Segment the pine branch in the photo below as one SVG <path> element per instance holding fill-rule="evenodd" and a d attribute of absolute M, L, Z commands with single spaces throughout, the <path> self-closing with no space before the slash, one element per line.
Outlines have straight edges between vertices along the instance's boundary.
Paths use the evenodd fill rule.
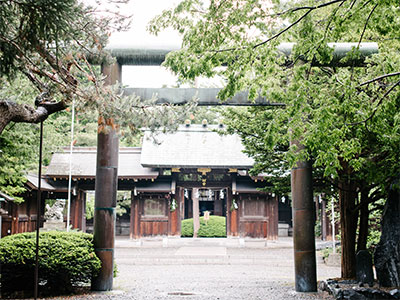
<path fill-rule="evenodd" d="M 0 100 L 0 115 L 2 116 L 0 119 L 0 136 L 7 124 L 13 121 L 15 122 L 38 123 L 45 120 L 50 114 L 66 109 L 65 103 L 61 101 L 59 102 L 42 102 L 35 108 L 26 104 L 18 104 L 14 102 L 7 100 Z"/>

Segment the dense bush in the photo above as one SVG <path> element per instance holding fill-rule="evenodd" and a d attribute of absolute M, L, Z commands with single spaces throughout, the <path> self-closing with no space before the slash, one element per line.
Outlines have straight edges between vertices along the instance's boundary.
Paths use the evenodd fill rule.
<path fill-rule="evenodd" d="M 200 228 L 198 233 L 198 237 L 226 237 L 226 218 L 221 216 L 211 216 L 207 223 L 204 221 L 204 217 L 200 217 Z M 193 237 L 193 219 L 186 219 L 182 221 L 182 237 Z"/>
<path fill-rule="evenodd" d="M 91 234 L 72 232 L 57 232 L 53 231 L 40 233 L 39 251 L 39 277 L 40 291 L 51 293 L 67 293 L 72 291 L 74 286 L 79 286 L 90 282 L 91 278 L 97 274 L 101 266 L 101 262 L 95 254 L 93 244 L 93 238 Z M 14 235 L 8 236 L 0 240 L 1 287 L 2 295 L 7 294 L 17 291 L 29 291 L 33 290 L 35 259 L 36 233 L 23 233 Z"/>

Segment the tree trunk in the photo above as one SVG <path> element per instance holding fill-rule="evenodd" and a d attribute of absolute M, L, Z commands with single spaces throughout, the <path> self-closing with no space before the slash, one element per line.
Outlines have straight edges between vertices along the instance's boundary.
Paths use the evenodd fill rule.
<path fill-rule="evenodd" d="M 357 196 L 355 181 L 351 179 L 352 171 L 347 162 L 343 161 L 341 163 L 343 169 L 339 176 L 339 196 L 340 216 L 341 238 L 342 253 L 341 258 L 341 278 L 355 278 L 356 274 L 356 257 L 355 253 L 356 239 L 356 233 L 358 217 L 358 213 L 354 212 Z"/>
<path fill-rule="evenodd" d="M 359 232 L 357 244 L 357 252 L 361 250 L 366 250 L 367 248 L 368 226 L 369 217 L 368 200 L 368 191 L 363 190 L 361 193 L 361 197 L 360 204 L 361 204 L 360 211 L 360 215 Z"/>
<path fill-rule="evenodd" d="M 400 193 L 398 189 L 398 181 L 389 189 L 388 197 L 383 215 L 382 226 L 382 233 L 380 241 L 375 250 L 374 259 L 377 277 L 381 286 L 388 287 L 396 287 L 400 286 L 400 221 L 399 223 L 400 215 Z"/>

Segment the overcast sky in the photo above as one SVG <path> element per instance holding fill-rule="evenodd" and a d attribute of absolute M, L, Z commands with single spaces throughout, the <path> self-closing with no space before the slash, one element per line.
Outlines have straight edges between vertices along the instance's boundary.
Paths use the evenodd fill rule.
<path fill-rule="evenodd" d="M 163 31 L 157 36 L 152 35 L 146 31 L 146 26 L 153 17 L 159 14 L 165 9 L 171 8 L 180 1 L 174 0 L 131 0 L 128 6 L 123 9 L 123 14 L 133 14 L 132 25 L 129 31 L 125 32 L 113 33 L 110 39 L 109 45 L 113 47 L 122 47 L 156 49 L 179 49 L 181 44 L 181 39 L 178 33 L 170 29 Z M 173 86 L 176 82 L 176 78 L 168 71 L 160 67 L 154 66 L 125 66 L 123 69 L 123 84 L 133 87 L 152 87 Z"/>

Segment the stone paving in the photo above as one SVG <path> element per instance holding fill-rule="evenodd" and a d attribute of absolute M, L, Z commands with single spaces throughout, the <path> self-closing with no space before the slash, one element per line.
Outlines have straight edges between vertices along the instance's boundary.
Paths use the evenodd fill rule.
<path fill-rule="evenodd" d="M 89 294 L 65 298 L 66 299 L 209 299 L 280 299 L 284 300 L 299 299 L 332 299 L 329 295 L 322 293 L 295 293 L 294 288 L 294 272 L 292 238 L 281 238 L 276 242 L 271 242 L 248 240 L 242 241 L 226 239 L 206 239 L 144 240 L 140 242 L 126 239 L 118 238 L 116 242 L 116 260 L 119 271 L 118 275 L 114 280 L 114 290 L 110 292 Z M 327 266 L 317 259 L 317 272 L 318 280 L 336 277 L 340 277 L 340 268 Z"/>

